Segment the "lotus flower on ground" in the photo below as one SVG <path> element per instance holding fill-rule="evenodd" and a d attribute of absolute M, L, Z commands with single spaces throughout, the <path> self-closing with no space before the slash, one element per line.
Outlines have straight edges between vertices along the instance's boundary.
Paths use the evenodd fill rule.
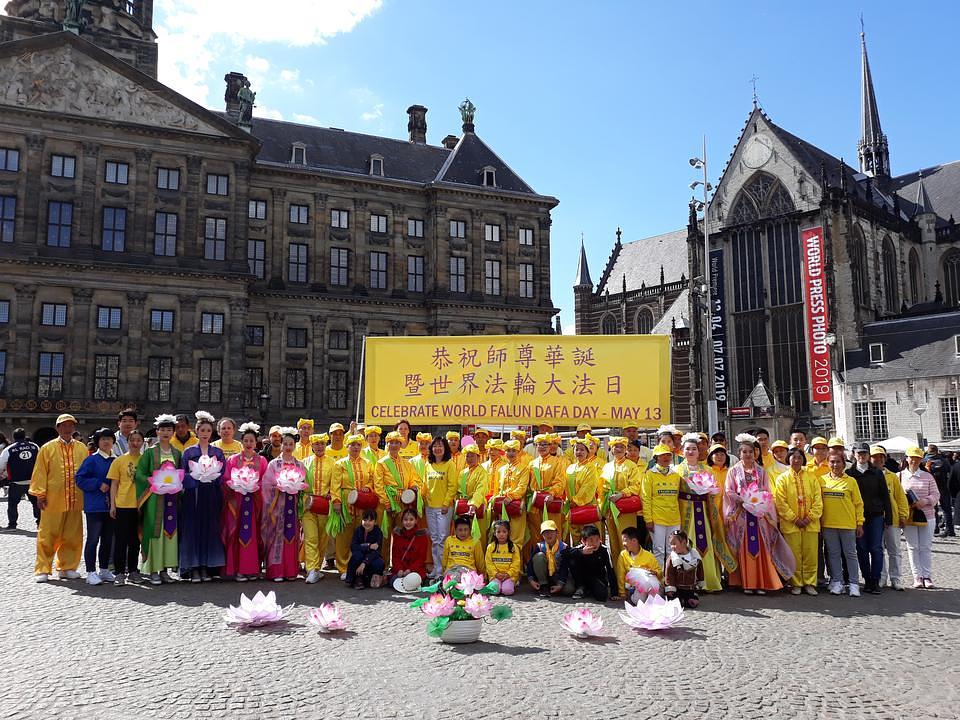
<path fill-rule="evenodd" d="M 260 485 L 259 476 L 256 470 L 248 466 L 244 466 L 234 470 L 227 482 L 228 486 L 238 493 L 245 495 L 255 492 L 259 489 Z"/>
<path fill-rule="evenodd" d="M 473 571 L 465 571 L 460 574 L 459 580 L 456 585 L 457 589 L 464 593 L 464 595 L 469 596 L 476 592 L 485 586 L 484 576 L 480 573 Z"/>
<path fill-rule="evenodd" d="M 750 483 L 740 494 L 744 509 L 756 516 L 764 515 L 770 512 L 773 506 L 773 501 L 772 494 L 768 491 L 760 489 L 757 483 Z"/>
<path fill-rule="evenodd" d="M 223 465 L 219 459 L 211 455 L 201 455 L 196 461 L 190 460 L 188 464 L 190 475 L 200 482 L 207 483 L 215 481 L 220 475 Z"/>
<path fill-rule="evenodd" d="M 645 601 L 635 606 L 625 603 L 625 610 L 619 614 L 624 623 L 636 629 L 649 630 L 653 631 L 667 629 L 683 619 L 684 612 L 679 600 L 675 599 L 668 601 L 658 595 L 649 595 Z"/>
<path fill-rule="evenodd" d="M 720 493 L 720 489 L 717 485 L 714 475 L 710 472 L 698 472 L 689 476 L 686 481 L 688 486 L 695 494 L 702 495 L 708 494 L 715 495 Z"/>
<path fill-rule="evenodd" d="M 308 488 L 304 480 L 305 474 L 300 468 L 294 467 L 292 468 L 284 468 L 277 474 L 276 481 L 277 486 L 280 491 L 291 494 L 295 494 Z"/>
<path fill-rule="evenodd" d="M 323 633 L 327 633 L 340 630 L 344 630 L 347 626 L 347 622 L 338 606 L 331 604 L 325 603 L 309 611 L 308 616 L 309 621 L 318 627 L 319 631 Z"/>
<path fill-rule="evenodd" d="M 482 618 L 490 615 L 492 611 L 493 605 L 489 598 L 483 595 L 476 593 L 468 597 L 464 603 L 464 609 L 474 618 Z"/>
<path fill-rule="evenodd" d="M 578 608 L 563 615 L 561 622 L 562 627 L 576 637 L 580 638 L 584 638 L 598 635 L 602 628 L 603 622 L 602 617 L 585 608 Z"/>
<path fill-rule="evenodd" d="M 660 581 L 653 573 L 641 568 L 632 568 L 626 574 L 625 579 L 626 585 L 636 592 L 642 594 L 658 593 L 660 589 Z"/>
<path fill-rule="evenodd" d="M 421 606 L 423 613 L 429 617 L 433 618 L 450 616 L 454 611 L 456 607 L 456 601 L 453 597 L 444 595 L 440 593 L 436 593 L 431 595 L 427 602 Z"/>
<path fill-rule="evenodd" d="M 174 494 L 180 492 L 183 488 L 184 469 L 176 469 L 170 466 L 164 466 L 154 471 L 150 478 L 150 487 L 152 492 L 159 495 L 166 494 Z"/>
<path fill-rule="evenodd" d="M 275 592 L 271 591 L 265 596 L 259 590 L 252 599 L 241 593 L 239 607 L 229 606 L 224 616 L 227 625 L 241 628 L 250 627 L 257 627 L 282 621 L 292 605 L 285 607 L 279 606 L 277 602 Z"/>

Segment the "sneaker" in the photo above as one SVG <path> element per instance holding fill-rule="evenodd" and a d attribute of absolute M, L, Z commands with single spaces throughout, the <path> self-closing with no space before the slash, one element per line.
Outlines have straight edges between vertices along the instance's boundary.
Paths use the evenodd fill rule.
<path fill-rule="evenodd" d="M 149 577 L 149 582 L 151 585 L 158 586 L 162 584 L 161 574 L 157 573 L 152 573 Z"/>
<path fill-rule="evenodd" d="M 309 571 L 305 580 L 306 584 L 313 584 L 317 583 L 320 579 L 320 572 L 315 569 Z"/>
<path fill-rule="evenodd" d="M 322 569 L 329 570 L 336 570 L 335 560 L 332 558 L 326 558 L 325 561 L 324 568 Z"/>
<path fill-rule="evenodd" d="M 45 583 L 49 581 L 49 573 L 39 573 L 34 576 L 34 581 L 37 583 Z"/>
<path fill-rule="evenodd" d="M 789 592 L 793 595 L 800 595 L 802 592 L 802 588 L 798 586 L 793 586 Z"/>
<path fill-rule="evenodd" d="M 202 582 L 211 582 L 212 578 L 204 568 L 200 572 L 200 578 Z"/>
<path fill-rule="evenodd" d="M 828 588 L 831 595 L 841 595 L 843 591 L 843 587 L 841 583 L 831 583 Z"/>
<path fill-rule="evenodd" d="M 199 583 L 202 581 L 200 571 L 198 570 L 193 570 L 190 574 L 189 581 L 192 583 Z M 186 579 L 185 577 L 182 579 Z"/>
<path fill-rule="evenodd" d="M 585 592 L 583 588 L 577 588 L 573 594 L 571 599 L 578 600 L 583 599 Z"/>
<path fill-rule="evenodd" d="M 924 587 L 927 589 L 934 589 L 934 584 L 933 584 L 931 579 L 927 578 L 926 577 L 923 581 Z"/>
<path fill-rule="evenodd" d="M 819 594 L 815 586 L 809 585 L 804 588 L 807 595 L 813 596 L 817 596 Z"/>
<path fill-rule="evenodd" d="M 766 591 L 762 589 L 758 589 L 755 591 L 757 595 L 766 595 Z"/>
<path fill-rule="evenodd" d="M 247 578 L 245 575 L 240 574 L 236 575 L 235 580 L 237 582 L 247 582 Z"/>
<path fill-rule="evenodd" d="M 98 573 L 94 572 L 88 572 L 86 579 L 86 584 L 93 586 L 101 585 L 103 582 L 103 580 Z"/>
<path fill-rule="evenodd" d="M 902 591 L 905 589 L 901 585 L 899 581 L 895 580 L 891 580 L 889 586 L 892 590 L 897 591 Z"/>
<path fill-rule="evenodd" d="M 121 573 L 116 575 L 114 581 L 114 585 L 119 586 L 124 586 L 127 582 L 127 578 L 125 574 Z"/>
<path fill-rule="evenodd" d="M 15 524 L 9 524 L 4 528 L 7 530 L 15 530 L 17 529 L 17 525 Z"/>
<path fill-rule="evenodd" d="M 133 571 L 129 573 L 128 578 L 129 582 L 137 584 L 143 583 L 144 581 L 143 575 L 137 571 Z"/>
<path fill-rule="evenodd" d="M 879 595 L 883 593 L 880 587 L 879 582 L 873 581 L 867 587 L 867 593 L 874 595 Z"/>
<path fill-rule="evenodd" d="M 273 581 L 279 583 L 284 581 L 284 578 L 282 577 L 276 577 L 278 578 L 274 578 Z"/>
<path fill-rule="evenodd" d="M 101 569 L 99 572 L 99 576 L 103 581 L 108 583 L 116 581 L 116 575 L 108 569 Z"/>
<path fill-rule="evenodd" d="M 68 570 L 64 571 L 60 571 L 59 575 L 61 579 L 72 580 L 76 579 L 80 579 L 81 576 L 79 572 L 75 570 Z"/>
<path fill-rule="evenodd" d="M 159 577 L 162 582 L 168 584 L 176 582 L 171 576 L 168 571 L 164 570 L 159 573 Z"/>
<path fill-rule="evenodd" d="M 849 588 L 849 597 L 860 597 L 861 595 L 860 589 L 858 584 L 850 583 Z"/>
<path fill-rule="evenodd" d="M 754 590 L 750 589 L 744 589 L 743 592 L 746 595 L 752 595 L 754 594 Z"/>
<path fill-rule="evenodd" d="M 922 589 L 924 586 L 924 580 L 918 576 L 913 584 L 913 588 L 916 589 Z"/>
<path fill-rule="evenodd" d="M 346 581 L 346 573 L 341 573 L 340 578 L 341 581 Z"/>

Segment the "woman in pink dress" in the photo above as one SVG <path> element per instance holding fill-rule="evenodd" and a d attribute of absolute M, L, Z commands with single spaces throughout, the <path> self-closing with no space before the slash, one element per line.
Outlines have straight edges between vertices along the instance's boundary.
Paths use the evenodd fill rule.
<path fill-rule="evenodd" d="M 221 523 L 221 535 L 226 554 L 224 578 L 234 577 L 239 582 L 258 578 L 261 568 L 260 541 L 259 527 L 263 504 L 260 489 L 243 492 L 236 490 L 233 483 L 234 475 L 239 469 L 248 468 L 260 483 L 267 468 L 267 460 L 259 454 L 259 426 L 254 423 L 246 423 L 240 427 L 242 451 L 233 455 L 228 459 L 224 486 L 224 502 Z"/>
<path fill-rule="evenodd" d="M 293 428 L 282 428 L 281 455 L 268 463 L 261 485 L 263 508 L 261 518 L 261 539 L 267 578 L 278 582 L 297 579 L 299 572 L 299 542 L 301 532 L 298 509 L 299 492 L 286 492 L 277 485 L 281 474 L 296 474 L 302 479 L 306 477 L 306 467 L 294 455 L 299 433 Z"/>

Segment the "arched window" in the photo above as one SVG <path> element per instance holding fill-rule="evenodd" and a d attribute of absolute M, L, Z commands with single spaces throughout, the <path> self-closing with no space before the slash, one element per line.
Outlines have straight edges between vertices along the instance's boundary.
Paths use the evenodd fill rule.
<path fill-rule="evenodd" d="M 648 334 L 652 331 L 654 324 L 654 317 L 652 311 L 648 308 L 641 308 L 637 314 L 636 321 L 637 333 L 642 334 Z"/>
<path fill-rule="evenodd" d="M 960 251 L 952 250 L 945 255 L 943 261 L 943 266 L 944 286 L 946 301 L 949 306 L 954 306 L 960 303 Z"/>
<path fill-rule="evenodd" d="M 860 306 L 869 307 L 870 303 L 869 283 L 867 265 L 866 243 L 861 229 L 856 225 L 849 242 L 848 251 L 850 261 L 852 286 L 854 302 Z"/>
<path fill-rule="evenodd" d="M 916 248 L 912 248 L 909 254 L 909 267 L 910 289 L 911 304 L 915 304 L 920 303 L 922 279 L 921 281 L 920 260 Z"/>
<path fill-rule="evenodd" d="M 890 237 L 885 235 L 882 247 L 882 267 L 885 295 L 885 307 L 888 312 L 894 313 L 898 312 L 900 307 L 899 294 L 896 250 Z"/>
<path fill-rule="evenodd" d="M 603 317 L 601 324 L 601 333 L 605 335 L 615 335 L 620 333 L 619 324 L 616 319 L 612 314 L 608 314 Z"/>
<path fill-rule="evenodd" d="M 731 224 L 742 224 L 752 222 L 762 218 L 778 217 L 795 211 L 795 205 L 788 191 L 776 177 L 762 172 L 757 172 L 744 184 L 734 203 L 730 218 Z"/>

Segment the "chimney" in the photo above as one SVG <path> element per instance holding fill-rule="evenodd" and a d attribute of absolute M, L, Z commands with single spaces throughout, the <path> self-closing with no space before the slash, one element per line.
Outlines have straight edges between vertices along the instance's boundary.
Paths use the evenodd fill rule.
<path fill-rule="evenodd" d="M 459 141 L 458 137 L 454 135 L 447 135 L 442 141 L 442 145 L 448 149 L 454 149 Z"/>
<path fill-rule="evenodd" d="M 239 118 L 240 103 L 238 95 L 239 91 L 247 80 L 246 76 L 238 72 L 230 72 L 224 76 L 226 87 L 224 99 L 226 112 L 232 122 L 236 123 Z"/>
<path fill-rule="evenodd" d="M 429 109 L 421 105 L 412 105 L 406 110 L 409 118 L 408 123 L 409 141 L 413 143 L 422 144 L 426 144 L 426 136 L 427 128 L 425 116 Z"/>

